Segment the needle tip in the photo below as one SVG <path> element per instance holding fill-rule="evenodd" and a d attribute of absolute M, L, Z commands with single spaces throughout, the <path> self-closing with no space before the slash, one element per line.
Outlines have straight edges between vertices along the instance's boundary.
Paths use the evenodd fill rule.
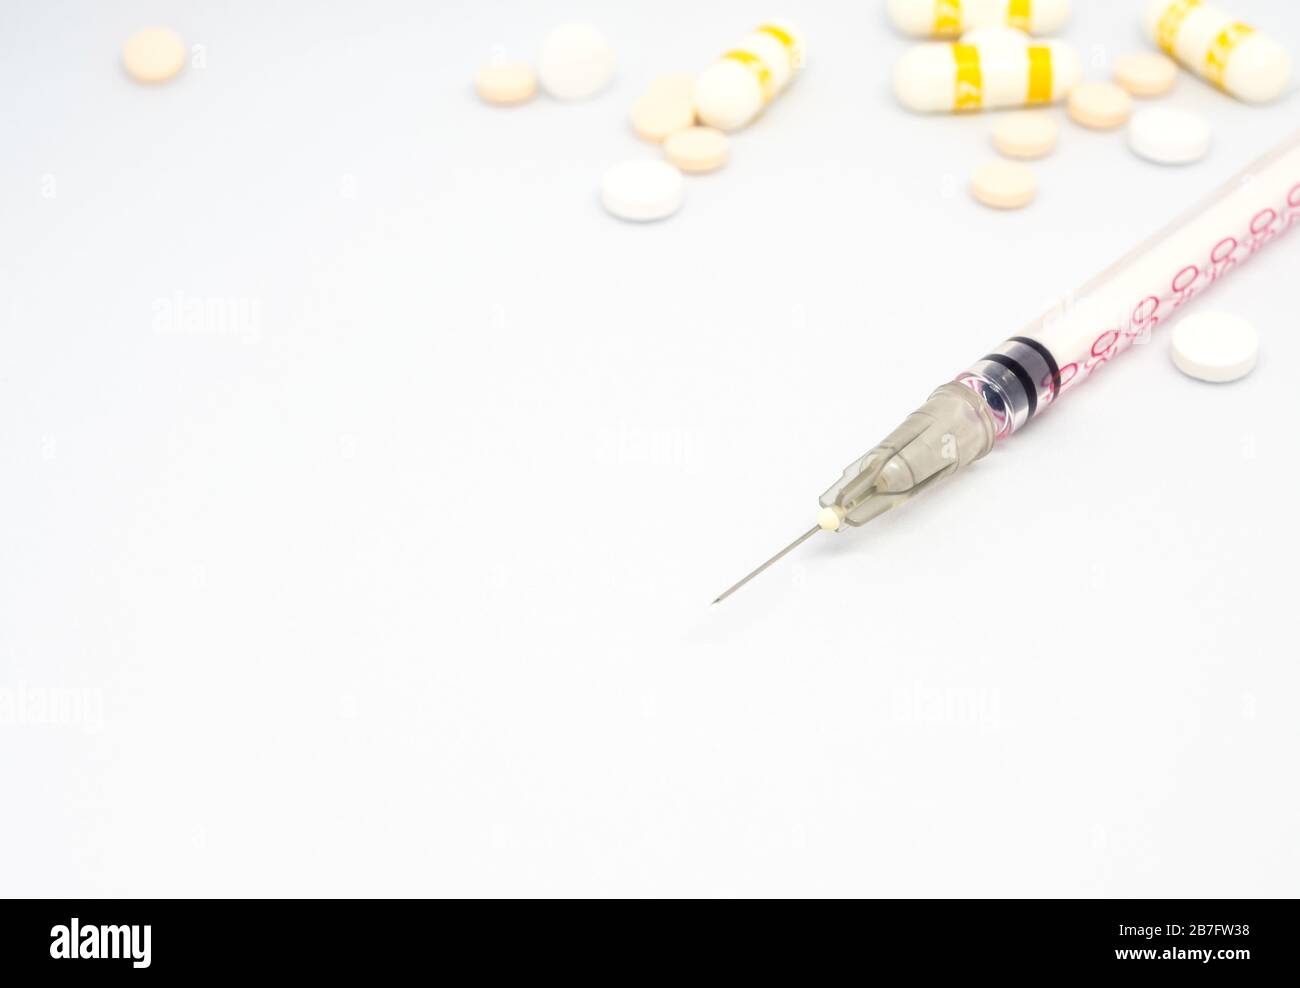
<path fill-rule="evenodd" d="M 715 599 L 710 606 L 715 605 L 726 599 L 782 558 L 823 529 L 818 524 L 754 570 Z"/>

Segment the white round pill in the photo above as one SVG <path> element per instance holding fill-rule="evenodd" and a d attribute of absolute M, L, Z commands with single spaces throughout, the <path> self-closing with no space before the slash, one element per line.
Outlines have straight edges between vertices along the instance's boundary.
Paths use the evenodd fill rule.
<path fill-rule="evenodd" d="M 1171 165 L 1186 164 L 1201 160 L 1209 151 L 1212 139 L 1210 126 L 1204 117 L 1191 111 L 1164 107 L 1154 107 L 1141 110 L 1134 115 L 1129 127 L 1129 144 L 1135 153 L 1152 162 Z"/>
<path fill-rule="evenodd" d="M 615 165 L 606 172 L 602 182 L 601 195 L 602 203 L 610 213 L 622 219 L 634 221 L 651 221 L 669 217 L 681 207 L 684 195 L 684 178 L 680 170 L 667 162 L 647 160 L 632 160 Z"/>
<path fill-rule="evenodd" d="M 1236 315 L 1220 312 L 1204 312 L 1190 315 L 1178 322 L 1172 333 L 1172 352 L 1175 365 L 1184 373 L 1199 380 L 1215 383 L 1226 383 L 1246 376 L 1257 364 L 1259 345 L 1258 333 L 1251 323 Z"/>
<path fill-rule="evenodd" d="M 563 100 L 574 100 L 587 98 L 601 91 L 609 82 L 613 75 L 615 64 L 614 52 L 602 33 L 594 27 L 584 24 L 572 24 L 555 29 L 547 35 L 543 42 L 538 74 L 543 88 L 553 97 Z"/>
<path fill-rule="evenodd" d="M 131 36 L 124 45 L 122 56 L 125 69 L 137 81 L 147 83 L 157 83 L 169 80 L 177 75 L 183 68 L 186 58 L 185 43 L 176 32 L 168 28 L 154 27 L 144 29 Z"/>

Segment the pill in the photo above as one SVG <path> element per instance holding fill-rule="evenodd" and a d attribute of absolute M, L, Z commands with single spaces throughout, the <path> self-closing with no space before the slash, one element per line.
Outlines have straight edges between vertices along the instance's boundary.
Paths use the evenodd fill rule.
<path fill-rule="evenodd" d="M 176 32 L 167 28 L 154 27 L 144 29 L 132 35 L 125 44 L 123 50 L 123 63 L 128 74 L 137 81 L 148 83 L 156 83 L 169 80 L 177 75 L 184 66 L 186 55 L 185 43 Z"/>
<path fill-rule="evenodd" d="M 1009 26 L 1037 35 L 1054 33 L 1064 25 L 1070 14 L 1070 0 L 889 0 L 889 15 L 895 27 L 904 33 L 918 37 L 955 38 L 974 28 Z"/>
<path fill-rule="evenodd" d="M 1002 154 L 1016 159 L 1037 159 L 1049 154 L 1056 146 L 1059 133 L 1059 126 L 1054 118 L 1044 111 L 1024 111 L 1006 115 L 997 121 L 993 134 L 994 147 Z"/>
<path fill-rule="evenodd" d="M 684 178 L 679 169 L 664 161 L 633 160 L 615 165 L 606 172 L 602 182 L 601 196 L 603 205 L 610 213 L 625 220 L 650 221 L 668 217 L 680 208 L 684 195 Z"/>
<path fill-rule="evenodd" d="M 1132 111 L 1132 99 L 1126 90 L 1116 84 L 1107 82 L 1093 82 L 1075 87 L 1069 96 L 1069 110 L 1071 118 L 1080 124 L 1091 129 L 1106 130 L 1118 128 L 1128 121 Z"/>
<path fill-rule="evenodd" d="M 697 113 L 702 123 L 726 131 L 735 130 L 751 122 L 787 85 L 804 63 L 806 52 L 802 34 L 793 26 L 781 21 L 762 25 L 745 37 L 738 47 L 729 51 L 698 77 L 693 91 Z"/>
<path fill-rule="evenodd" d="M 963 44 L 979 47 L 999 45 L 1008 45 L 1017 48 L 1025 48 L 1033 42 L 1031 36 L 1019 29 L 1007 27 L 975 28 L 963 34 L 960 40 Z"/>
<path fill-rule="evenodd" d="M 607 86 L 614 74 L 615 60 L 613 49 L 599 30 L 588 24 L 571 24 L 554 29 L 543 40 L 538 72 L 541 84 L 548 94 L 560 100 L 579 100 L 595 95 Z"/>
<path fill-rule="evenodd" d="M 1041 105 L 1059 101 L 1077 84 L 1082 74 L 1082 61 L 1076 48 L 1064 42 L 1052 41 L 1019 47 L 1005 44 L 985 46 L 938 42 L 919 44 L 903 55 L 896 67 L 894 81 L 897 97 L 904 106 L 916 112 L 961 112 L 992 108 Z"/>
<path fill-rule="evenodd" d="M 729 151 L 729 139 L 725 133 L 714 128 L 695 126 L 674 133 L 664 143 L 665 153 L 670 162 L 684 172 L 697 174 L 713 171 L 725 164 Z"/>
<path fill-rule="evenodd" d="M 1213 383 L 1225 383 L 1245 377 L 1258 364 L 1259 336 L 1253 325 L 1243 318 L 1229 313 L 1211 311 L 1189 315 L 1176 324 L 1171 337 L 1173 362 L 1182 372 L 1196 379 Z"/>
<path fill-rule="evenodd" d="M 1186 164 L 1201 160 L 1209 151 L 1212 141 L 1211 129 L 1206 119 L 1197 113 L 1180 109 L 1161 107 L 1151 107 L 1139 111 L 1133 118 L 1129 127 L 1129 143 L 1133 151 L 1143 158 L 1159 164 Z"/>
<path fill-rule="evenodd" d="M 1164 55 L 1152 52 L 1139 52 L 1120 57 L 1115 63 L 1114 72 L 1115 81 L 1135 97 L 1157 97 L 1169 93 L 1176 83 L 1178 70 L 1176 63 Z"/>
<path fill-rule="evenodd" d="M 695 109 L 693 96 L 694 76 L 689 74 L 680 74 L 660 77 L 653 81 L 635 105 L 632 114 L 633 127 L 637 134 L 647 140 L 660 143 L 676 132 L 691 127 L 695 122 Z"/>
<path fill-rule="evenodd" d="M 476 76 L 476 86 L 479 96 L 486 102 L 501 105 L 513 105 L 529 101 L 537 92 L 537 79 L 535 71 L 528 64 L 516 63 L 491 64 L 481 67 Z"/>
<path fill-rule="evenodd" d="M 993 208 L 1011 210 L 1028 205 L 1037 195 L 1037 179 L 1029 166 L 1009 161 L 991 161 L 976 170 L 972 183 L 972 192 L 978 201 Z"/>
<path fill-rule="evenodd" d="M 1269 102 L 1280 96 L 1288 85 L 1292 72 L 1292 58 L 1280 44 L 1229 14 L 1200 0 L 1149 0 L 1146 12 L 1146 26 L 1151 36 L 1164 52 L 1219 88 L 1246 102 Z"/>

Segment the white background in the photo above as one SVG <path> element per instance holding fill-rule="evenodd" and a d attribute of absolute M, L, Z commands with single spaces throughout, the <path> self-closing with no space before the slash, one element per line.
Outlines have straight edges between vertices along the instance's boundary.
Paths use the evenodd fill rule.
<path fill-rule="evenodd" d="M 887 26 L 883 2 L 652 2 L 80 3 L 6 0 L 0 23 L 0 645 L 0 891 L 9 895 L 383 895 L 1277 896 L 1295 894 L 1300 874 L 1295 648 L 1297 267 L 1300 240 L 1272 248 L 1204 302 L 1254 319 L 1264 338 L 1260 368 L 1235 386 L 1199 385 L 1172 368 L 1166 334 L 1133 351 L 952 485 L 854 534 L 819 538 L 724 605 L 708 606 L 718 592 L 809 525 L 821 491 L 942 383 L 1296 128 L 1298 99 L 1251 109 L 1184 75 L 1171 101 L 1209 114 L 1218 143 L 1204 164 L 1168 171 L 1133 158 L 1122 137 L 1066 127 L 1034 208 L 1009 216 L 982 210 L 965 193 L 970 170 L 989 155 L 990 118 L 913 118 L 892 102 L 889 68 L 907 44 Z M 629 131 L 628 108 L 654 74 L 700 68 L 773 12 L 801 23 L 809 38 L 809 68 L 756 125 L 736 136 L 726 170 L 691 181 L 683 212 L 656 226 L 624 225 L 601 212 L 595 189 L 611 162 L 657 154 Z M 585 18 L 606 30 L 621 60 L 616 85 L 592 102 L 491 109 L 473 95 L 473 71 L 497 51 L 532 58 L 548 28 Z M 175 26 L 206 60 L 163 88 L 133 85 L 117 60 L 125 37 L 152 22 Z M 1143 48 L 1137 2 L 1088 0 L 1067 29 L 1098 79 L 1116 54 Z M 1300 52 L 1300 4 L 1231 0 L 1237 11 Z"/>

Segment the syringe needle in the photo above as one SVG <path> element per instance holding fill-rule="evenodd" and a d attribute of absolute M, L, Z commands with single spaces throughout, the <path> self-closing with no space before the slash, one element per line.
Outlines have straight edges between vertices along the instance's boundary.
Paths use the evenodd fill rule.
<path fill-rule="evenodd" d="M 712 603 L 716 604 L 726 599 L 803 543 L 823 529 L 818 525 L 812 528 L 735 584 L 715 599 Z"/>

